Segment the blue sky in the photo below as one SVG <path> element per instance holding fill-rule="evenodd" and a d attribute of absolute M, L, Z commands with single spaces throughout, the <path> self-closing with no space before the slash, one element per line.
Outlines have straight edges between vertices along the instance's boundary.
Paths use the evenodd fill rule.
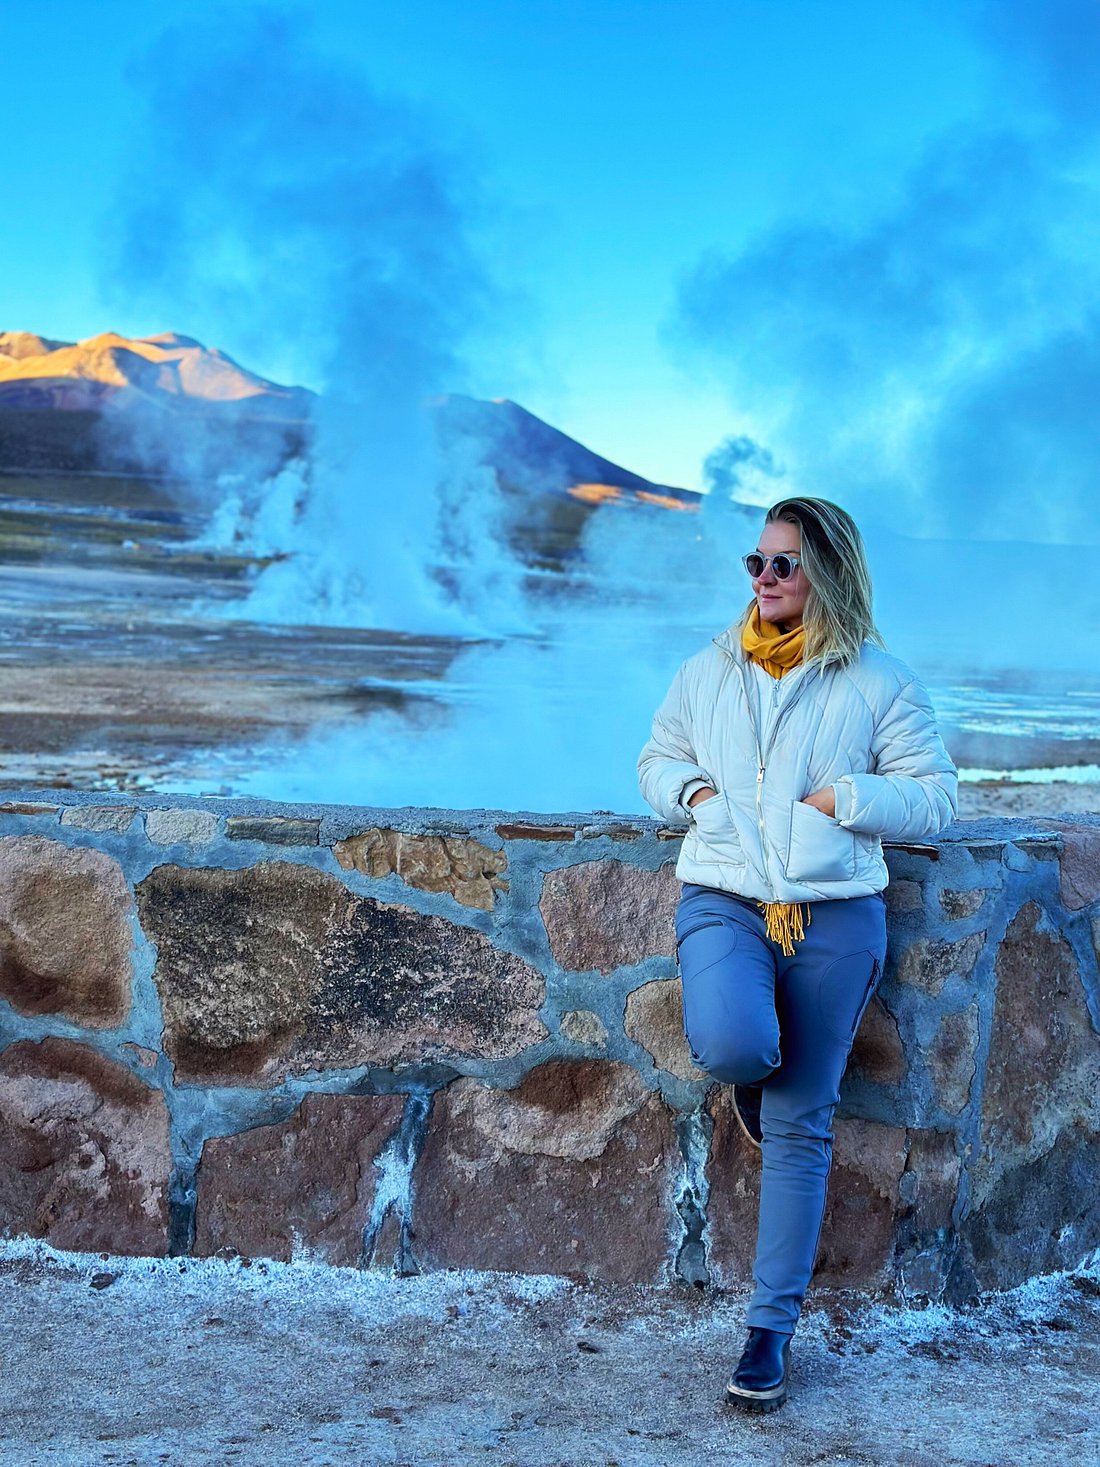
<path fill-rule="evenodd" d="M 316 83 L 320 107 L 332 84 L 391 103 L 450 182 L 459 209 L 443 209 L 455 245 L 439 268 L 478 304 L 448 323 L 448 350 L 418 370 L 425 384 L 454 361 L 455 388 L 514 399 L 609 457 L 657 480 L 702 488 L 704 460 L 726 436 L 748 434 L 768 447 L 804 489 L 824 437 L 820 487 L 834 492 L 852 477 L 852 432 L 838 433 L 834 407 L 875 447 L 862 493 L 873 497 L 887 483 L 910 504 L 955 496 L 960 472 L 1002 473 L 939 408 L 966 395 L 992 441 L 1002 441 L 1006 411 L 1047 433 L 1063 370 L 1084 402 L 1096 386 L 1090 329 L 1099 256 L 1091 238 L 1096 160 L 1091 91 L 1079 78 L 1096 57 L 1096 5 L 1056 0 L 1047 5 L 851 0 L 679 0 L 524 0 L 407 0 L 401 5 L 319 0 L 291 13 L 289 42 L 254 93 L 258 140 L 286 136 L 276 115 Z M 247 314 L 232 290 L 253 229 L 283 228 L 271 194 L 227 222 L 234 200 L 195 202 L 207 183 L 203 162 L 249 114 L 223 108 L 234 43 L 248 50 L 257 7 L 241 4 L 55 0 L 49 7 L 0 7 L 6 119 L 0 174 L 6 221 L 0 236 L 0 326 L 73 339 L 111 328 L 138 335 L 173 328 L 222 347 L 262 372 L 324 385 L 326 361 L 263 318 L 271 290 L 256 291 Z M 208 217 L 224 238 L 200 276 L 170 245 L 151 263 L 133 244 L 152 216 L 166 237 L 196 239 Z M 1071 504 L 1095 442 L 1071 410 L 1063 427 L 1075 455 L 1062 474 Z M 934 281 L 897 288 L 930 236 Z M 1044 387 L 1034 412 L 1023 365 L 1039 354 Z M 326 283 L 325 310 L 355 283 L 347 271 Z M 1004 331 L 1005 303 L 1027 298 L 1027 317 Z M 231 165 L 214 165 L 209 188 L 235 188 Z M 302 286 L 277 297 L 283 320 L 301 304 Z M 340 133 L 316 121 L 318 146 L 339 149 Z M 204 58 L 222 54 L 220 78 L 208 90 Z M 860 286 L 845 296 L 836 281 L 851 276 Z M 994 339 L 996 363 L 976 349 Z M 888 284 L 864 290 L 876 270 Z"/>

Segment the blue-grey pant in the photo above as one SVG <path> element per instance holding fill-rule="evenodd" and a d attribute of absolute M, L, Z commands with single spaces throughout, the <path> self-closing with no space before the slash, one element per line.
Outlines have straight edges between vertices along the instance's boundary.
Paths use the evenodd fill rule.
<path fill-rule="evenodd" d="M 676 936 L 683 987 L 685 1031 L 696 1063 L 719 1082 L 761 1086 L 762 1173 L 753 1294 L 746 1324 L 792 1334 L 795 1330 L 817 1252 L 832 1156 L 832 1122 L 842 1077 L 859 1022 L 880 978 L 886 947 L 885 904 L 882 894 L 810 903 L 810 922 L 790 958 L 767 936 L 763 912 L 755 902 L 717 889 L 685 882 L 676 912 Z"/>

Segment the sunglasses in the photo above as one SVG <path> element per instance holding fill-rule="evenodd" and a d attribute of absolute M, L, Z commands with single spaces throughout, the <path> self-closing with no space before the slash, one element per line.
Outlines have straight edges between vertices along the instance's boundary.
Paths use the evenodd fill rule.
<path fill-rule="evenodd" d="M 793 575 L 800 565 L 800 557 L 783 553 L 772 556 L 766 556 L 758 552 L 752 552 L 742 556 L 742 561 L 749 575 L 754 579 L 760 577 L 770 561 L 775 578 L 780 581 L 785 581 Z"/>

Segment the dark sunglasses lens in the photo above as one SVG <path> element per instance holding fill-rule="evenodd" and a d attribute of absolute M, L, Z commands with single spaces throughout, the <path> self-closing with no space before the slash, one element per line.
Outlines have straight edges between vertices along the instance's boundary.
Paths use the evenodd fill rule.
<path fill-rule="evenodd" d="M 772 568 L 775 575 L 778 580 L 785 580 L 789 578 L 793 572 L 794 567 L 790 558 L 782 553 L 772 558 Z"/>
<path fill-rule="evenodd" d="M 764 566 L 764 559 L 761 555 L 754 553 L 750 553 L 743 559 L 747 570 L 751 577 L 757 577 L 762 573 Z"/>

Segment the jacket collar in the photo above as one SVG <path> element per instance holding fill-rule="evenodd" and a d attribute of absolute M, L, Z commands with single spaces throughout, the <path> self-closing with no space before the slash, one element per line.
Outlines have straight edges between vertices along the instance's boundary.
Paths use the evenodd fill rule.
<path fill-rule="evenodd" d="M 726 652 L 737 661 L 743 663 L 747 661 L 747 655 L 742 646 L 737 622 L 733 622 L 717 635 L 712 638 L 712 642 Z"/>

